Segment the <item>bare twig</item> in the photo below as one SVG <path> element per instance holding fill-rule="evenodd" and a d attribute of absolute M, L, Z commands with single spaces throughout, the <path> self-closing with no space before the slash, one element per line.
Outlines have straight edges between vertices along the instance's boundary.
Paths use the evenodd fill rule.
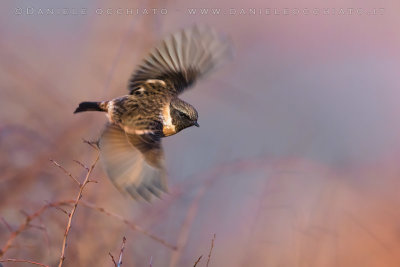
<path fill-rule="evenodd" d="M 13 231 L 10 235 L 5 244 L 0 251 L 0 257 L 2 257 L 8 250 L 12 245 L 17 236 L 26 229 L 30 226 L 30 222 L 39 216 L 46 210 L 51 207 L 56 207 L 62 205 L 68 204 L 70 202 L 66 201 L 58 201 L 60 202 L 49 203 L 43 206 L 31 214 L 26 216 L 25 221 L 19 226 L 17 230 Z"/>
<path fill-rule="evenodd" d="M 88 167 L 84 164 L 81 162 L 77 160 L 73 160 L 73 161 L 82 167 L 87 171 L 89 171 L 89 167 Z"/>
<path fill-rule="evenodd" d="M 18 228 L 18 229 L 12 232 L 6 243 L 0 251 L 0 257 L 3 256 L 12 245 L 17 236 L 31 226 L 30 222 L 38 217 L 46 210 L 51 207 L 61 211 L 69 217 L 71 215 L 65 210 L 60 207 L 66 205 L 74 204 L 76 200 L 64 200 L 62 201 L 52 202 L 48 202 L 43 206 L 33 213 L 29 215 L 27 215 L 25 220 Z M 106 215 L 114 218 L 122 222 L 132 229 L 132 230 L 137 231 L 143 234 L 157 242 L 175 251 L 177 248 L 163 239 L 152 234 L 128 220 L 120 215 L 116 214 L 101 207 L 99 207 L 87 201 L 81 200 L 79 203 L 83 206 L 100 212 Z"/>
<path fill-rule="evenodd" d="M 157 242 L 173 250 L 177 250 L 177 247 L 169 243 L 163 239 L 156 236 L 150 233 L 134 223 L 128 220 L 120 215 L 116 214 L 101 207 L 99 207 L 91 203 L 82 200 L 80 204 L 87 207 L 101 212 L 107 215 L 108 216 L 113 217 L 121 221 L 133 230 L 141 233 L 147 236 Z"/>
<path fill-rule="evenodd" d="M 98 141 L 91 141 L 84 139 L 83 138 L 83 142 L 89 145 L 96 150 L 99 150 L 98 143 Z"/>
<path fill-rule="evenodd" d="M 152 267 L 152 265 L 153 257 L 151 255 L 150 259 L 150 263 L 149 266 Z"/>
<path fill-rule="evenodd" d="M 83 191 L 85 187 L 90 181 L 89 179 L 92 172 L 95 166 L 99 159 L 99 154 L 97 154 L 97 156 L 94 162 L 89 169 L 85 178 L 82 184 L 81 184 L 79 192 L 76 198 L 75 202 L 71 211 L 69 214 L 69 217 L 67 225 L 65 231 L 62 246 L 60 259 L 58 267 L 59 266 L 60 267 L 62 266 L 65 259 L 65 252 L 67 245 L 67 239 L 71 226 L 72 220 L 77 208 L 79 202 L 82 197 Z"/>
<path fill-rule="evenodd" d="M 212 251 L 214 247 L 214 243 L 216 236 L 216 234 L 214 234 L 212 239 L 211 241 L 211 245 L 210 250 L 209 252 L 207 261 L 206 266 L 207 267 L 209 266 L 209 264 L 211 257 Z"/>
<path fill-rule="evenodd" d="M 110 253 L 112 252 L 109 252 L 109 256 L 110 256 L 112 261 L 114 265 L 114 267 L 117 267 L 117 263 L 114 258 L 114 256 Z"/>
<path fill-rule="evenodd" d="M 121 267 L 122 263 L 122 255 L 124 252 L 126 240 L 125 235 L 122 239 L 121 251 L 119 252 L 119 256 L 118 263 L 116 262 L 114 256 L 110 253 L 112 252 L 108 252 L 108 255 L 110 255 L 111 259 L 114 264 L 115 267 Z"/>
<path fill-rule="evenodd" d="M 194 265 L 193 267 L 196 267 L 197 265 L 200 261 L 202 257 L 202 254 L 197 260 Z"/>
<path fill-rule="evenodd" d="M 30 227 L 35 228 L 39 230 L 44 231 L 46 228 L 43 226 L 39 225 L 29 224 Z"/>
<path fill-rule="evenodd" d="M 81 183 L 69 172 L 62 166 L 58 163 L 55 161 L 51 159 L 50 160 L 51 162 L 59 168 L 72 179 L 73 179 L 76 184 L 80 187 L 81 187 Z"/>
<path fill-rule="evenodd" d="M 113 262 L 115 267 L 121 267 L 122 265 L 122 258 L 123 252 L 125 248 L 126 239 L 127 238 L 123 237 L 122 245 L 121 246 L 119 258 L 118 263 L 116 262 L 114 257 L 111 253 L 110 251 L 109 254 Z"/>
<path fill-rule="evenodd" d="M 62 212 L 68 216 L 69 216 L 69 213 L 64 209 L 60 207 L 62 205 L 56 205 L 54 206 L 55 205 L 51 206 L 58 210 Z M 67 203 L 71 201 L 65 201 L 65 204 L 69 204 Z M 52 203 L 47 203 L 50 204 Z"/>
<path fill-rule="evenodd" d="M 18 259 L 3 259 L 5 260 L 0 260 L 0 262 L 10 262 L 23 263 L 27 263 L 40 266 L 45 267 L 50 267 L 50 266 L 40 263 L 28 260 Z"/>
<path fill-rule="evenodd" d="M 122 258 L 125 247 L 126 239 L 124 236 L 123 239 L 120 252 L 119 259 L 117 266 L 117 267 L 121 267 L 122 265 Z"/>

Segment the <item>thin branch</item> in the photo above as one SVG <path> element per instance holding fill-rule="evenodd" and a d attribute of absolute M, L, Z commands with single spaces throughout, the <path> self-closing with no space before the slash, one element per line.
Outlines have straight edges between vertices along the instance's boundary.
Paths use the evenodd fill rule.
<path fill-rule="evenodd" d="M 152 239 L 157 242 L 173 250 L 177 250 L 177 247 L 169 243 L 163 239 L 156 236 L 150 233 L 134 223 L 128 220 L 120 215 L 116 214 L 101 207 L 99 207 L 93 204 L 83 200 L 79 203 L 82 205 L 87 207 L 101 212 L 107 215 L 108 216 L 115 218 L 121 221 L 133 230 L 141 233 Z"/>
<path fill-rule="evenodd" d="M 69 216 L 69 213 L 64 209 L 60 207 L 62 205 L 55 205 L 51 206 L 58 210 L 62 212 L 68 216 Z M 66 203 L 64 204 L 69 204 L 67 203 L 73 201 L 71 200 L 67 201 L 63 201 Z M 52 203 L 47 203 L 50 204 Z"/>
<path fill-rule="evenodd" d="M 13 230 L 11 226 L 9 224 L 5 219 L 5 218 L 1 216 L 0 219 L 4 224 L 9 231 L 12 232 L 13 232 Z"/>
<path fill-rule="evenodd" d="M 62 266 L 65 259 L 65 252 L 67 245 L 67 239 L 71 226 L 73 217 L 76 211 L 79 202 L 82 197 L 83 191 L 85 187 L 89 182 L 90 181 L 89 179 L 92 172 L 95 166 L 99 159 L 99 154 L 97 154 L 97 156 L 94 162 L 89 169 L 85 178 L 82 184 L 81 184 L 79 192 L 76 198 L 75 202 L 71 211 L 69 214 L 69 217 L 67 225 L 65 231 L 62 246 L 60 260 L 58 266 L 58 267 Z"/>
<path fill-rule="evenodd" d="M 74 204 L 76 200 L 64 200 L 62 201 L 52 202 L 48 202 L 43 206 L 33 213 L 29 215 L 27 215 L 25 221 L 19 226 L 17 230 L 13 231 L 10 235 L 6 243 L 0 251 L 0 257 L 4 255 L 14 242 L 17 236 L 31 226 L 30 222 L 40 216 L 43 212 L 49 208 L 55 208 L 66 214 L 69 218 L 70 214 L 64 209 L 60 207 L 66 205 Z M 103 213 L 108 216 L 112 217 L 122 222 L 126 225 L 133 230 L 141 233 L 172 250 L 176 250 L 177 247 L 169 243 L 163 239 L 156 236 L 150 233 L 142 228 L 138 226 L 133 222 L 130 221 L 119 215 L 97 206 L 87 201 L 81 200 L 79 203 L 83 206 Z"/>
<path fill-rule="evenodd" d="M 152 265 L 153 257 L 151 255 L 150 259 L 150 263 L 149 266 L 152 267 Z"/>
<path fill-rule="evenodd" d="M 117 267 L 121 267 L 122 265 L 122 258 L 125 247 L 126 239 L 124 236 L 123 239 L 120 252 L 119 259 L 117 266 Z"/>
<path fill-rule="evenodd" d="M 83 142 L 89 145 L 93 148 L 98 151 L 99 150 L 98 141 L 89 141 L 85 139 L 83 139 Z"/>
<path fill-rule="evenodd" d="M 121 267 L 122 265 L 122 258 L 123 252 L 125 247 L 126 239 L 127 238 L 123 237 L 122 245 L 121 246 L 119 258 L 118 263 L 116 262 L 114 257 L 111 253 L 110 251 L 109 254 L 115 267 Z"/>
<path fill-rule="evenodd" d="M 82 167 L 87 171 L 89 171 L 89 168 L 85 165 L 79 161 L 77 160 L 73 160 L 73 161 Z"/>
<path fill-rule="evenodd" d="M 197 265 L 200 261 L 202 257 L 202 254 L 197 260 L 194 265 L 193 267 L 196 267 Z"/>
<path fill-rule="evenodd" d="M 40 266 L 45 267 L 50 267 L 50 266 L 36 262 L 28 260 L 18 259 L 3 259 L 5 260 L 0 260 L 0 262 L 10 262 L 23 263 L 27 263 Z"/>
<path fill-rule="evenodd" d="M 214 243 L 216 236 L 216 234 L 214 234 L 212 239 L 211 241 L 211 245 L 210 250 L 209 252 L 207 261 L 206 266 L 207 267 L 209 266 L 209 264 L 211 257 L 212 251 L 214 247 Z"/>
<path fill-rule="evenodd" d="M 43 206 L 31 214 L 26 216 L 25 221 L 19 226 L 17 230 L 13 231 L 10 235 L 5 244 L 0 251 L 0 257 L 2 257 L 8 250 L 12 245 L 14 241 L 19 234 L 25 230 L 30 226 L 30 222 L 32 221 L 39 216 L 46 210 L 51 207 L 56 207 L 62 205 L 68 204 L 70 202 L 66 201 L 61 201 L 53 203 L 49 203 Z"/>
<path fill-rule="evenodd" d="M 43 226 L 31 224 L 29 224 L 30 227 L 35 228 L 39 230 L 44 231 L 46 228 Z"/>
<path fill-rule="evenodd" d="M 112 252 L 109 252 L 109 256 L 110 256 L 113 263 L 115 267 L 117 267 L 117 263 L 114 258 L 114 256 L 110 253 Z"/>
<path fill-rule="evenodd" d="M 73 179 L 74 182 L 80 187 L 81 187 L 81 183 L 69 172 L 62 166 L 58 163 L 55 161 L 51 159 L 50 160 L 51 162 L 59 168 L 72 179 Z"/>
<path fill-rule="evenodd" d="M 44 229 L 43 230 L 43 234 L 46 241 L 48 255 L 50 255 L 50 238 L 46 227 L 41 217 L 38 217 L 39 222 L 40 222 Z"/>

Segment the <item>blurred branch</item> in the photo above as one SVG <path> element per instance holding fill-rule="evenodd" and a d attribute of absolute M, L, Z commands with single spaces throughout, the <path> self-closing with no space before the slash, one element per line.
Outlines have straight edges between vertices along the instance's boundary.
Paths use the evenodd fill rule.
<path fill-rule="evenodd" d="M 87 172 L 87 174 L 82 184 L 80 184 L 80 189 L 72 209 L 68 217 L 69 217 L 68 221 L 64 235 L 61 253 L 59 264 L 58 266 L 61 267 L 65 259 L 65 252 L 67 244 L 67 239 L 71 226 L 73 217 L 76 211 L 78 204 L 82 197 L 83 191 L 85 187 L 90 182 L 90 176 L 95 166 L 99 159 L 99 154 L 98 152 L 96 159 Z"/>
<path fill-rule="evenodd" d="M 121 221 L 134 231 L 137 231 L 147 236 L 157 242 L 173 250 L 177 250 L 177 247 L 158 237 L 150 233 L 134 223 L 128 220 L 120 215 L 116 214 L 101 207 L 99 207 L 93 204 L 86 201 L 81 201 L 80 203 L 84 206 L 98 211 L 107 215 L 108 216 L 115 218 Z"/>
<path fill-rule="evenodd" d="M 177 244 L 178 249 L 172 253 L 170 262 L 169 266 L 172 267 L 176 266 L 178 263 L 189 236 L 191 226 L 192 226 L 195 217 L 198 209 L 199 203 L 205 192 L 208 187 L 208 184 L 204 184 L 200 189 L 189 207 L 184 221 L 179 234 Z"/>
<path fill-rule="evenodd" d="M 3 259 L 5 260 L 0 260 L 0 262 L 8 262 L 25 263 L 29 263 L 31 264 L 40 266 L 45 267 L 50 267 L 50 266 L 36 262 L 28 260 L 18 259 Z"/>
<path fill-rule="evenodd" d="M 4 245 L 0 251 L 0 257 L 2 257 L 12 245 L 17 236 L 22 232 L 29 227 L 30 227 L 30 222 L 39 216 L 46 210 L 51 207 L 56 207 L 62 205 L 68 204 L 68 201 L 58 201 L 60 202 L 49 203 L 43 206 L 33 213 L 29 215 L 27 215 L 25 221 L 19 226 L 17 230 L 13 231 L 10 236 L 7 240 L 5 245 Z"/>
<path fill-rule="evenodd" d="M 21 194 L 21 191 L 26 189 L 27 184 L 31 183 L 35 180 L 33 178 L 37 177 L 39 173 L 43 172 L 43 165 L 49 158 L 51 152 L 51 157 L 56 157 L 59 155 L 65 155 L 68 150 L 67 147 L 69 146 L 68 142 L 64 142 L 65 139 L 72 140 L 82 135 L 83 128 L 78 126 L 84 121 L 77 121 L 76 124 L 74 123 L 69 127 L 63 131 L 59 135 L 55 135 L 52 140 L 52 143 L 58 144 L 55 146 L 50 146 L 50 143 L 47 148 L 42 152 L 36 156 L 31 164 L 20 171 L 12 175 L 8 180 L 10 181 L 7 186 L 7 190 L 11 192 L 16 195 Z M 7 195 L 1 192 L 0 197 L 0 202 L 5 200 Z M 23 183 L 21 181 L 23 178 Z M 20 186 L 23 184 L 24 186 Z"/>
<path fill-rule="evenodd" d="M 27 127 L 23 125 L 15 124 L 3 124 L 5 125 L 0 125 L 0 140 L 5 137 L 7 138 L 9 134 L 10 135 L 20 134 L 25 136 L 29 138 L 29 140 L 33 141 L 37 141 L 41 144 L 45 146 L 48 142 L 43 136 L 35 131 L 30 129 Z"/>
<path fill-rule="evenodd" d="M 1 216 L 0 219 L 4 224 L 9 231 L 12 232 L 13 232 L 12 228 L 6 220 Z"/>
<path fill-rule="evenodd" d="M 71 215 L 67 211 L 61 208 L 61 206 L 75 204 L 76 200 L 65 200 L 49 203 L 43 206 L 35 212 L 30 215 L 26 216 L 25 222 L 22 223 L 17 230 L 12 232 L 6 243 L 0 251 L 0 257 L 3 256 L 12 245 L 17 236 L 22 232 L 28 228 L 32 226 L 30 222 L 41 215 L 44 211 L 51 207 L 61 211 L 69 216 Z M 165 246 L 170 249 L 175 250 L 178 248 L 163 239 L 156 236 L 152 234 L 125 218 L 120 215 L 116 214 L 101 207 L 99 207 L 89 202 L 80 199 L 80 204 L 86 207 L 100 212 L 106 215 L 114 218 L 124 223 L 130 228 L 135 231 L 137 231 L 147 236 L 157 242 Z"/>

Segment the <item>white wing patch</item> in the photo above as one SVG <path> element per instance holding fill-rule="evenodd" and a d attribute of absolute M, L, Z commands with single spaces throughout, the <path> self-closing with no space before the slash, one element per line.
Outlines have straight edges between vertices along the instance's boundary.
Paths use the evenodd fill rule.
<path fill-rule="evenodd" d="M 150 130 L 135 130 L 134 133 L 138 135 L 149 134 L 154 134 L 154 131 Z"/>
<path fill-rule="evenodd" d="M 114 106 L 114 101 L 109 101 L 107 104 L 107 110 L 106 117 L 108 118 L 109 122 L 113 123 L 112 114 L 113 114 Z"/>
<path fill-rule="evenodd" d="M 168 103 L 164 108 L 161 115 L 160 116 L 163 122 L 163 132 L 165 136 L 169 136 L 175 134 L 176 132 L 175 126 L 172 122 L 172 118 L 170 112 L 170 106 Z"/>
<path fill-rule="evenodd" d="M 146 83 L 158 83 L 162 85 L 162 86 L 166 86 L 166 84 L 163 80 L 155 79 L 150 79 L 146 80 Z"/>
<path fill-rule="evenodd" d="M 146 134 L 154 134 L 154 131 L 153 130 L 145 129 L 140 129 L 140 130 L 130 126 L 123 126 L 124 131 L 129 134 L 143 135 Z"/>

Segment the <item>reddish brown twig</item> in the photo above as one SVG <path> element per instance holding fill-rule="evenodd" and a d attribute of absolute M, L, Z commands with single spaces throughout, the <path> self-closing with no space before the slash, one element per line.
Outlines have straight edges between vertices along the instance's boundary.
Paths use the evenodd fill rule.
<path fill-rule="evenodd" d="M 13 231 L 10 235 L 5 244 L 0 251 L 0 257 L 2 257 L 8 250 L 12 245 L 17 236 L 26 229 L 31 226 L 30 225 L 31 221 L 32 221 L 39 216 L 46 210 L 51 207 L 56 207 L 62 205 L 68 204 L 70 202 L 66 201 L 58 201 L 60 202 L 49 203 L 43 206 L 31 214 L 26 216 L 25 221 L 19 226 L 17 230 Z"/>
<path fill-rule="evenodd" d="M 117 263 L 114 258 L 114 256 L 110 253 L 112 252 L 109 252 L 109 256 L 110 256 L 112 261 L 114 265 L 114 267 L 117 267 Z"/>
<path fill-rule="evenodd" d="M 62 266 L 65 259 L 65 252 L 67 245 L 67 239 L 71 226 L 73 217 L 77 209 L 78 204 L 80 200 L 82 197 L 83 191 L 85 187 L 90 181 L 89 179 L 92 172 L 95 166 L 99 159 L 99 154 L 97 154 L 97 156 L 94 162 L 89 169 L 85 178 L 83 182 L 80 186 L 80 189 L 75 201 L 75 202 L 71 211 L 69 214 L 68 222 L 65 231 L 62 246 L 60 260 L 58 266 L 58 267 Z"/>
<path fill-rule="evenodd" d="M 202 254 L 197 260 L 194 265 L 193 267 L 196 267 L 197 265 L 200 261 L 202 257 Z"/>
<path fill-rule="evenodd" d="M 123 239 L 120 252 L 119 259 L 117 266 L 117 267 L 121 267 L 122 265 L 122 258 L 125 247 L 126 239 L 124 236 Z"/>
<path fill-rule="evenodd" d="M 114 257 L 111 253 L 110 251 L 109 254 L 115 267 L 121 267 L 122 265 L 122 257 L 125 247 L 126 239 L 127 238 L 123 237 L 122 243 L 120 251 L 118 263 L 116 262 Z"/>
<path fill-rule="evenodd" d="M 93 148 L 97 150 L 99 150 L 98 143 L 97 141 L 91 141 L 84 139 L 83 138 L 83 142 L 89 145 Z"/>
<path fill-rule="evenodd" d="M 40 208 L 32 214 L 28 215 L 25 220 L 18 228 L 18 229 L 12 232 L 6 243 L 0 251 L 0 258 L 11 247 L 14 241 L 19 234 L 31 226 L 31 221 L 35 219 L 40 216 L 43 212 L 49 208 L 55 208 L 66 214 L 69 218 L 70 213 L 60 207 L 66 205 L 74 204 L 76 200 L 63 200 L 65 201 L 60 201 L 48 203 Z M 105 209 L 97 206 L 87 201 L 81 200 L 79 203 L 83 206 L 100 212 L 106 215 L 114 218 L 124 223 L 130 228 L 143 234 L 157 242 L 175 251 L 177 247 L 169 243 L 163 239 L 152 234 L 142 228 L 134 223 L 119 215 Z"/>
<path fill-rule="evenodd" d="M 18 259 L 3 259 L 5 260 L 0 260 L 0 262 L 6 262 L 27 263 L 40 266 L 45 267 L 50 267 L 50 266 L 40 263 L 28 260 Z"/>
<path fill-rule="evenodd" d="M 209 264 L 211 257 L 212 251 L 214 247 L 214 243 L 216 236 L 216 234 L 214 234 L 212 239 L 211 241 L 211 245 L 210 250 L 209 252 L 207 261 L 206 266 L 207 267 L 209 266 Z"/>
<path fill-rule="evenodd" d="M 64 209 L 60 207 L 62 205 L 56 205 L 54 206 L 55 205 L 51 206 L 58 210 L 67 215 L 68 217 L 69 215 L 69 213 Z M 70 204 L 68 203 L 73 202 L 73 200 L 66 200 L 68 201 L 63 201 L 63 204 Z M 50 202 L 49 204 L 51 204 Z"/>
<path fill-rule="evenodd" d="M 77 160 L 72 160 L 79 165 L 87 171 L 89 171 L 89 167 L 88 167 L 84 164 L 81 162 Z"/>
<path fill-rule="evenodd" d="M 50 159 L 51 162 L 59 168 L 67 175 L 80 187 L 81 187 L 81 183 L 69 172 L 62 166 L 54 160 Z"/>

